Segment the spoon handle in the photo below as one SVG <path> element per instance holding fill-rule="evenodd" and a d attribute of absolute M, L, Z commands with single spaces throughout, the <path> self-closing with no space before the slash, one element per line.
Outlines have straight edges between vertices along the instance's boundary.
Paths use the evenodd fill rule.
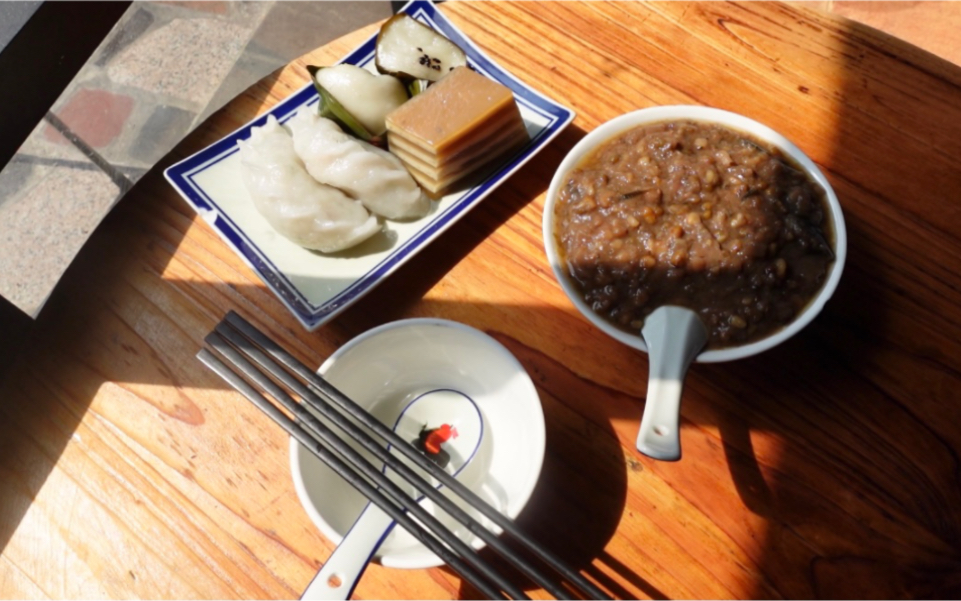
<path fill-rule="evenodd" d="M 344 600 L 349 599 L 358 581 L 378 548 L 396 523 L 382 510 L 373 503 L 369 503 L 338 546 L 308 586 L 301 597 L 302 600 Z"/>
<path fill-rule="evenodd" d="M 657 309 L 646 319 L 642 334 L 648 348 L 650 368 L 647 397 L 636 445 L 639 451 L 655 459 L 670 461 L 680 460 L 681 455 L 679 431 L 681 394 L 684 377 L 691 362 L 707 342 L 707 332 L 698 315 L 689 309 L 672 306 L 665 306 Z"/>

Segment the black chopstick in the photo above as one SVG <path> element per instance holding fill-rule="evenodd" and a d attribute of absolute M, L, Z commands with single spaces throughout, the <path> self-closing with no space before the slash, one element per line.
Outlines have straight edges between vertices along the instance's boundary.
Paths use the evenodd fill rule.
<path fill-rule="evenodd" d="M 607 595 L 591 582 L 565 564 L 557 557 L 518 528 L 515 523 L 457 480 L 432 463 L 413 447 L 320 376 L 305 366 L 284 349 L 236 313 L 231 310 L 218 327 L 220 333 L 229 331 L 226 326 L 235 329 L 297 376 L 309 384 L 310 390 L 283 369 L 278 370 L 272 363 L 260 365 L 270 372 L 284 378 L 284 384 L 293 390 L 319 412 L 348 433 L 375 454 L 384 449 L 352 422 L 326 404 L 333 403 L 370 430 L 401 452 L 416 465 L 430 474 L 501 528 L 556 571 L 590 599 L 609 599 Z M 570 598 L 570 593 L 504 544 L 501 540 L 443 495 L 432 489 L 423 493 L 516 566 L 551 594 L 559 599 Z M 388 454 L 383 461 L 406 467 Z"/>
<path fill-rule="evenodd" d="M 258 363 L 269 360 L 261 351 L 244 344 L 246 340 L 238 333 L 220 327 L 205 338 L 207 344 L 232 363 L 249 379 L 264 390 L 295 417 L 297 421 L 310 429 L 315 439 L 324 444 L 340 459 L 378 485 L 385 494 L 437 534 L 444 537 L 446 543 L 485 577 L 515 599 L 528 599 L 523 592 L 484 562 L 470 546 L 453 534 L 438 520 L 353 448 L 346 443 L 248 360 L 252 359 Z M 435 492 L 436 488 L 418 475 L 404 466 L 409 473 L 405 478 L 421 491 L 428 489 Z M 392 464 L 397 460 L 379 445 L 376 451 L 384 457 L 378 457 L 386 462 L 389 456 Z"/>
<path fill-rule="evenodd" d="M 253 360 L 301 397 L 314 409 L 379 459 L 383 461 L 405 479 L 411 482 L 428 498 L 515 565 L 551 594 L 559 599 L 569 598 L 571 594 L 556 581 L 550 578 L 511 548 L 502 540 L 435 488 L 431 486 L 417 486 L 423 480 L 406 465 L 400 462 L 365 432 L 328 403 L 300 381 L 251 344 L 256 342 L 246 337 L 247 332 L 257 331 L 248 325 L 245 332 L 233 331 L 234 323 L 220 323 L 214 331 L 229 340 L 238 347 L 246 343 L 244 350 Z M 424 460 L 423 455 L 407 442 L 395 435 L 389 444 L 406 456 Z M 427 460 L 431 472 L 443 473 L 451 481 L 459 482 Z M 361 414 L 368 420 L 380 422 L 361 409 Z"/>
<path fill-rule="evenodd" d="M 293 420 L 282 412 L 241 377 L 228 367 L 210 351 L 203 349 L 197 355 L 200 360 L 243 395 L 294 438 L 372 502 L 383 510 L 448 565 L 490 599 L 507 599 L 501 591 L 491 585 L 459 556 L 446 547 L 439 539 L 429 533 L 421 526 L 402 508 L 389 501 L 385 495 L 353 469 L 333 451 L 315 439 Z M 455 535 L 447 529 L 445 538 L 450 541 L 457 540 Z"/>

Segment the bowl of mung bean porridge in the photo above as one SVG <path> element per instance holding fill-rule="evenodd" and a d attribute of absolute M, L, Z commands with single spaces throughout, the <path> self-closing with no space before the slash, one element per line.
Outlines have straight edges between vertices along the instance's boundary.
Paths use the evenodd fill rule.
<path fill-rule="evenodd" d="M 543 218 L 543 233 L 547 257 L 557 280 L 576 308 L 598 328 L 625 344 L 647 352 L 641 333 L 645 317 L 661 305 L 679 305 L 697 312 L 708 331 L 708 342 L 695 361 L 714 362 L 738 359 L 769 349 L 800 331 L 815 318 L 836 289 L 846 257 L 846 233 L 840 203 L 823 173 L 798 147 L 772 129 L 742 115 L 703 106 L 660 106 L 631 112 L 604 123 L 584 137 L 561 162 L 548 189 Z"/>
<path fill-rule="evenodd" d="M 673 461 L 681 458 L 679 427 L 683 381 L 691 361 L 718 362 L 744 358 L 772 348 L 800 331 L 818 315 L 837 287 L 846 257 L 846 232 L 840 204 L 824 174 L 795 144 L 765 125 L 736 113 L 700 106 L 663 106 L 638 110 L 608 121 L 585 136 L 563 159 L 548 189 L 543 216 L 543 234 L 547 258 L 558 282 L 574 306 L 594 325 L 620 342 L 650 354 L 648 390 L 636 448 L 654 459 Z"/>

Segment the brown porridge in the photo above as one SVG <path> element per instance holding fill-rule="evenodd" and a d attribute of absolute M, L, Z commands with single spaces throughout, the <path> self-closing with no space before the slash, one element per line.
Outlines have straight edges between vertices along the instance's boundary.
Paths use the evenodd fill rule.
<path fill-rule="evenodd" d="M 555 206 L 555 236 L 560 254 L 585 301 L 592 309 L 626 331 L 638 332 L 647 314 L 666 303 L 696 310 L 709 330 L 709 349 L 754 342 L 789 323 L 821 289 L 833 259 L 833 238 L 823 189 L 777 149 L 732 129 L 708 123 L 680 121 L 643 126 L 616 136 L 584 159 L 567 177 Z"/>

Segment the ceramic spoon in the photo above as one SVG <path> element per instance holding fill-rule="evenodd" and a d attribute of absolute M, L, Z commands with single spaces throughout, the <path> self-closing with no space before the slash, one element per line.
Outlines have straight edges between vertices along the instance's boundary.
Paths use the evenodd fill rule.
<path fill-rule="evenodd" d="M 417 440 L 426 437 L 425 430 L 450 426 L 456 433 L 441 444 L 441 454 L 446 453 L 448 462 L 441 467 L 455 478 L 459 476 L 476 455 L 483 436 L 483 426 L 480 411 L 468 396 L 452 390 L 435 390 L 419 396 L 404 408 L 393 427 L 396 434 L 418 446 Z M 348 599 L 371 559 L 396 524 L 390 516 L 373 503 L 369 503 L 331 556 L 308 586 L 300 599 Z M 415 491 L 411 486 L 385 467 L 384 471 L 406 492 L 412 496 Z M 432 447 L 441 439 L 435 436 L 426 446 Z M 438 489 L 443 486 L 423 473 Z M 421 471 L 408 462 L 408 466 L 417 471 Z M 423 495 L 415 498 L 420 501 Z"/>
<path fill-rule="evenodd" d="M 706 344 L 707 331 L 697 314 L 689 309 L 673 306 L 664 306 L 657 309 L 647 317 L 641 332 L 648 349 L 650 369 L 646 403 L 636 444 L 639 451 L 655 459 L 670 461 L 680 460 L 681 455 L 679 431 L 681 393 L 685 375 L 691 362 Z"/>

